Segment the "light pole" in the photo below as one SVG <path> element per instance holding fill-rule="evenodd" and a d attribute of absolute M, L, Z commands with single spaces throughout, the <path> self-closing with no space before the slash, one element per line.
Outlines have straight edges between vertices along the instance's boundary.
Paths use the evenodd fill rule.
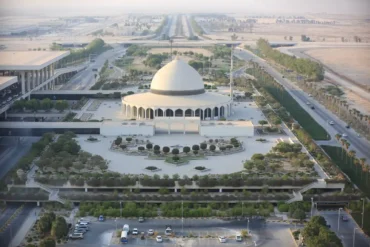
<path fill-rule="evenodd" d="M 181 202 L 182 210 L 182 234 L 184 235 L 183 231 L 185 231 L 183 229 L 184 225 L 183 227 L 184 222 L 183 211 L 183 201 Z"/>
<path fill-rule="evenodd" d="M 343 208 L 339 208 L 338 213 L 338 233 L 340 229 L 340 213 L 342 209 L 343 211 Z"/>
<path fill-rule="evenodd" d="M 364 225 L 364 212 L 365 198 L 360 199 L 363 201 L 362 214 L 362 221 L 361 228 L 363 229 L 364 228 L 363 223 Z"/>
<path fill-rule="evenodd" d="M 355 247 L 355 233 L 356 229 L 357 229 L 359 228 L 354 228 L 353 235 L 353 247 Z"/>
<path fill-rule="evenodd" d="M 116 228 L 116 233 L 117 231 L 117 217 L 115 218 Z"/>
<path fill-rule="evenodd" d="M 122 218 L 122 201 L 120 201 L 120 218 Z"/>
<path fill-rule="evenodd" d="M 250 231 L 249 230 L 249 221 L 250 223 L 249 217 L 247 223 L 247 227 L 248 235 Z"/>
<path fill-rule="evenodd" d="M 242 219 L 244 216 L 244 200 L 242 203 Z"/>
<path fill-rule="evenodd" d="M 314 204 L 312 203 L 314 203 L 313 198 L 312 196 L 311 199 L 311 219 L 313 215 L 313 208 Z"/>

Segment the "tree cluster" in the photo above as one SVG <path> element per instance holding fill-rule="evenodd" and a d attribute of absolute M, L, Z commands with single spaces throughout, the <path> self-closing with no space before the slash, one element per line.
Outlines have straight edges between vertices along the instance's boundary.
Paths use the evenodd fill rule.
<path fill-rule="evenodd" d="M 324 76 L 324 70 L 322 65 L 316 62 L 312 61 L 308 59 L 298 58 L 282 53 L 279 51 L 272 48 L 267 40 L 259 39 L 257 42 L 257 48 L 261 51 L 263 55 L 271 59 L 285 67 L 293 70 L 300 74 L 307 76 L 309 80 L 319 81 L 323 80 Z"/>
<path fill-rule="evenodd" d="M 326 221 L 322 216 L 315 216 L 311 218 L 311 219 L 305 226 L 302 232 L 302 237 L 303 235 L 304 242 L 307 247 L 328 247 L 326 246 L 335 247 L 342 247 L 343 245 L 341 241 L 336 234 L 328 229 Z"/>
<path fill-rule="evenodd" d="M 33 112 L 36 112 L 40 110 L 49 111 L 52 109 L 56 109 L 60 112 L 62 112 L 70 106 L 66 100 L 61 100 L 53 101 L 48 98 L 46 98 L 42 100 L 35 99 L 27 100 L 23 99 L 15 101 L 13 105 L 12 104 L 12 109 L 19 111 L 23 111 L 24 109 L 29 110 Z"/>
<path fill-rule="evenodd" d="M 143 62 L 144 65 L 150 67 L 158 69 L 160 68 L 163 61 L 167 59 L 168 59 L 168 53 L 165 53 L 161 54 L 149 54 L 145 60 Z"/>

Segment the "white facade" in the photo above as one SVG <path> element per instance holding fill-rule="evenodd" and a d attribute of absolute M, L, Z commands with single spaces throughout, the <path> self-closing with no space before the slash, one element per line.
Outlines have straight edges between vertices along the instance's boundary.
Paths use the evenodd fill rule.
<path fill-rule="evenodd" d="M 250 137 L 254 136 L 254 128 L 253 124 L 249 121 L 228 122 L 218 121 L 219 122 L 202 123 L 199 127 L 199 133 L 201 136 L 218 137 Z"/>

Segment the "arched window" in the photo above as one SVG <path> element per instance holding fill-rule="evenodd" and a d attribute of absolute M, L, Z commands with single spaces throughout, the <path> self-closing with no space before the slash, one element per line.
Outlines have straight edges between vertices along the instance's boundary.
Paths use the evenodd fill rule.
<path fill-rule="evenodd" d="M 162 109 L 158 109 L 156 110 L 157 112 L 157 116 L 159 117 L 163 117 L 164 115 L 164 113 Z"/>
<path fill-rule="evenodd" d="M 206 108 L 204 114 L 204 118 L 211 118 L 211 109 L 210 108 Z"/>
<path fill-rule="evenodd" d="M 175 117 L 183 117 L 183 110 L 181 109 L 177 109 L 175 112 Z"/>
<path fill-rule="evenodd" d="M 174 114 L 173 110 L 169 109 L 167 109 L 166 112 L 166 117 L 173 117 L 174 115 Z"/>
<path fill-rule="evenodd" d="M 225 115 L 225 108 L 226 107 L 222 106 L 220 108 L 220 117 L 224 117 Z"/>
<path fill-rule="evenodd" d="M 214 117 L 219 117 L 219 111 L 218 107 L 215 107 L 214 110 Z"/>
<path fill-rule="evenodd" d="M 185 112 L 185 117 L 192 117 L 193 115 L 193 111 L 191 109 L 187 109 Z"/>

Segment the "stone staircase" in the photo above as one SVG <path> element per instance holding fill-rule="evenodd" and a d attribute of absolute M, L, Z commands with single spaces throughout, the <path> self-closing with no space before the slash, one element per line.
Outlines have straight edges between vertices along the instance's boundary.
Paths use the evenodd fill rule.
<path fill-rule="evenodd" d="M 67 201 L 58 196 L 59 190 L 60 189 L 52 189 L 40 183 L 36 182 L 34 182 L 34 186 L 35 185 L 41 189 L 49 193 L 49 201 L 56 201 L 60 203 L 65 204 L 66 202 Z"/>
<path fill-rule="evenodd" d="M 327 184 L 325 180 L 323 179 L 317 179 L 317 181 L 311 183 L 305 186 L 301 189 L 297 191 L 293 191 L 293 198 L 290 199 L 285 202 L 288 203 L 292 203 L 298 201 L 303 201 L 303 197 L 302 193 L 303 193 L 313 188 L 326 188 L 327 186 Z"/>

